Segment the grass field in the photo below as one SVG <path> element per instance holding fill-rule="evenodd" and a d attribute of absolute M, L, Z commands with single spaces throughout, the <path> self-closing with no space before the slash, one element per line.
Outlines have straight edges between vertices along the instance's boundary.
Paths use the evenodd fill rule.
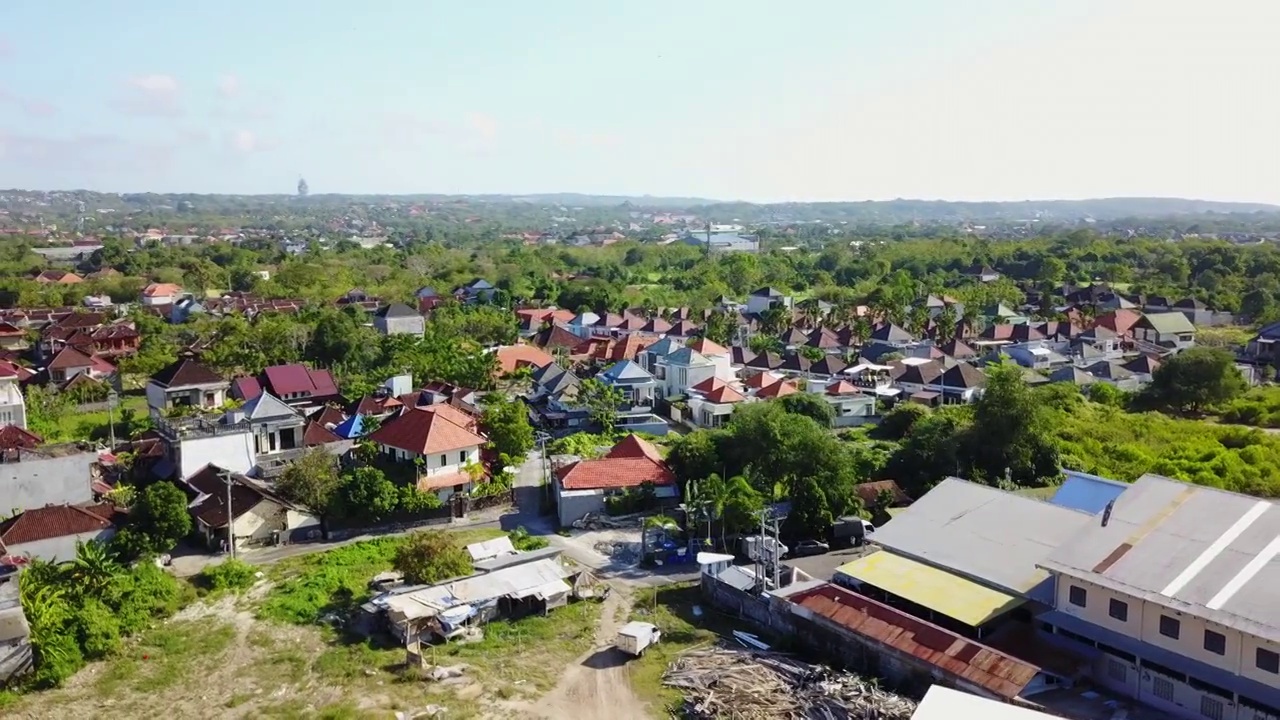
<path fill-rule="evenodd" d="M 637 593 L 630 619 L 654 623 L 662 632 L 661 641 L 629 664 L 633 691 L 640 700 L 650 703 L 650 707 L 671 710 L 679 705 L 682 699 L 679 691 L 662 686 L 662 677 L 668 665 L 684 652 L 694 647 L 714 643 L 721 637 L 729 635 L 734 627 L 731 619 L 713 610 L 702 601 L 698 582 L 694 582 L 647 590 Z"/>

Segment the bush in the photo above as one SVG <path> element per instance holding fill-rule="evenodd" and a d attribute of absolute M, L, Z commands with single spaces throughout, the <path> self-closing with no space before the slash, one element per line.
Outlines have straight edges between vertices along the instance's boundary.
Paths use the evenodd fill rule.
<path fill-rule="evenodd" d="M 368 594 L 367 583 L 373 575 L 390 567 L 397 548 L 404 542 L 401 538 L 380 538 L 344 546 L 330 551 L 290 559 L 272 566 L 272 575 L 277 581 L 258 610 L 258 615 L 266 619 L 295 624 L 313 624 L 330 611 L 342 610 L 364 601 Z"/>
<path fill-rule="evenodd" d="M 99 659 L 118 650 L 121 642 L 120 622 L 113 612 L 102 601 L 91 599 L 84 602 L 77 610 L 75 618 L 80 642 L 86 659 Z"/>
<path fill-rule="evenodd" d="M 929 414 L 929 408 L 919 404 L 909 402 L 898 405 L 883 417 L 872 433 L 878 438 L 890 440 L 899 440 L 903 438 L 909 433 L 916 422 Z"/>
<path fill-rule="evenodd" d="M 229 591 L 238 593 L 253 586 L 256 581 L 257 568 L 238 559 L 230 558 L 219 564 L 206 567 L 197 575 L 197 583 L 209 592 Z"/>
<path fill-rule="evenodd" d="M 464 548 L 445 532 L 433 530 L 413 533 L 394 553 L 393 567 L 404 574 L 406 582 L 413 584 L 430 584 L 472 573 L 471 558 Z"/>
<path fill-rule="evenodd" d="M 538 550 L 547 547 L 549 544 L 548 540 L 539 536 L 532 536 L 525 527 L 520 526 L 508 533 L 509 538 L 514 548 L 520 551 L 529 551 Z"/>

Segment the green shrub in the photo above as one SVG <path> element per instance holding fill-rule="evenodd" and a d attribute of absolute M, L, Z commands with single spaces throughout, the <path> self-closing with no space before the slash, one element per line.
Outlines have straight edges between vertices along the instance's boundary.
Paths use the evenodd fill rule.
<path fill-rule="evenodd" d="M 414 533 L 396 550 L 393 560 L 394 567 L 404 574 L 406 582 L 413 584 L 426 584 L 439 582 L 451 578 L 470 574 L 472 570 L 470 557 L 464 547 L 444 531 L 432 530 Z"/>
<path fill-rule="evenodd" d="M 545 538 L 531 535 L 525 527 L 520 526 L 508 533 L 508 536 L 515 548 L 520 551 L 531 551 L 544 548 L 549 545 L 549 541 Z"/>
<path fill-rule="evenodd" d="M 120 621 L 106 605 L 97 599 L 90 599 L 83 602 L 76 611 L 75 618 L 80 643 L 86 659 L 92 660 L 104 657 L 119 649 L 121 642 Z"/>
<path fill-rule="evenodd" d="M 290 559 L 272 566 L 272 575 L 277 581 L 259 608 L 259 617 L 294 624 L 310 624 L 318 622 L 324 614 L 363 602 L 368 595 L 367 583 L 372 576 L 391 567 L 395 551 L 403 543 L 403 538 L 381 538 L 344 546 L 330 551 Z"/>
<path fill-rule="evenodd" d="M 219 564 L 206 567 L 197 575 L 197 583 L 203 588 L 211 592 L 229 591 L 234 592 L 239 592 L 250 588 L 256 581 L 257 568 L 236 558 L 230 558 Z"/>

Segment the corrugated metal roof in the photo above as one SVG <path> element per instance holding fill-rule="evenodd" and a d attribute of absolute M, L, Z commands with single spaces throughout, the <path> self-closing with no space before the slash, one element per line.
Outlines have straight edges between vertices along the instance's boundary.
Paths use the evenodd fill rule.
<path fill-rule="evenodd" d="M 971 626 L 979 626 L 1022 604 L 1024 599 L 993 590 L 958 576 L 882 550 L 837 568 L 836 572 L 873 586 Z"/>
<path fill-rule="evenodd" d="M 1036 566 L 1059 546 L 1092 520 L 1092 515 L 954 478 L 948 478 L 877 530 L 869 539 L 881 547 L 1011 593 L 1030 596 L 1037 599 L 1048 590 L 1048 573 Z"/>
<path fill-rule="evenodd" d="M 465 604 L 481 603 L 505 596 L 520 596 L 537 591 L 571 575 L 570 571 L 557 559 L 546 559 L 501 569 L 488 573 L 455 580 L 389 599 L 387 605 L 389 609 L 407 619 L 433 616 L 446 609 Z"/>
<path fill-rule="evenodd" d="M 1155 475 L 1143 475 L 1117 499 L 1105 525 L 1097 517 L 1040 562 L 1044 567 L 1275 642 L 1280 642 L 1280 616 L 1276 612 L 1275 598 L 1280 597 L 1280 510 L 1273 501 L 1190 484 Z"/>
<path fill-rule="evenodd" d="M 790 596 L 793 612 L 800 608 L 848 630 L 921 660 L 961 681 L 980 687 L 999 697 L 1011 699 L 1017 697 L 1040 671 L 1036 667 L 860 595 L 828 584 Z"/>

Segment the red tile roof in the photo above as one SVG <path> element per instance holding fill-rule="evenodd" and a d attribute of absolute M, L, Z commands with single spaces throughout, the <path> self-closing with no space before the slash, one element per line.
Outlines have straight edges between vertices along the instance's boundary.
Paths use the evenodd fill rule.
<path fill-rule="evenodd" d="M 45 507 L 29 509 L 0 523 L 0 545 L 11 548 L 16 545 L 72 535 L 97 532 L 111 528 L 113 523 L 83 508 L 69 505 L 50 505 Z"/>
<path fill-rule="evenodd" d="M 747 388 L 756 389 L 760 389 L 780 382 L 784 379 L 780 376 L 766 371 L 748 378 L 744 384 Z"/>
<path fill-rule="evenodd" d="M 674 475 L 667 466 L 654 446 L 635 435 L 630 435 L 620 441 L 602 458 L 576 461 L 557 470 L 556 475 L 565 490 L 617 488 L 637 487 L 647 482 L 657 485 L 672 485 L 675 481 Z"/>
<path fill-rule="evenodd" d="M 386 422 L 368 437 L 376 443 L 414 453 L 426 455 L 479 446 L 487 443 L 486 439 L 459 424 L 449 417 L 450 412 L 461 414 L 460 412 L 446 405 L 409 410 Z"/>
<path fill-rule="evenodd" d="M 51 360 L 47 367 L 49 370 L 58 369 L 68 369 L 94 367 L 95 364 L 94 359 L 71 347 L 65 347 Z"/>
<path fill-rule="evenodd" d="M 0 426 L 0 450 L 33 449 L 44 441 L 42 437 L 30 431 L 13 425 Z"/>
<path fill-rule="evenodd" d="M 270 392 L 278 397 L 298 393 L 314 397 L 337 396 L 338 392 L 335 382 L 328 370 L 312 370 L 301 364 L 289 364 L 265 368 L 263 375 L 264 384 Z"/>
<path fill-rule="evenodd" d="M 860 394 L 860 388 L 845 380 L 840 380 L 827 386 L 826 393 L 834 396 Z"/>
<path fill-rule="evenodd" d="M 329 425 L 336 425 L 340 424 L 348 418 L 339 408 L 327 405 L 315 416 L 315 422 L 319 422 L 322 426 Z"/>
<path fill-rule="evenodd" d="M 1002 698 L 1011 700 L 1020 694 L 1039 672 L 1037 667 L 863 596 L 829 584 L 825 584 L 816 588 L 800 592 L 788 598 L 790 602 L 849 632 L 859 635 L 930 664 L 943 673 L 976 685 Z"/>
<path fill-rule="evenodd" d="M 720 404 L 730 404 L 746 401 L 746 396 L 732 387 L 727 385 L 723 385 L 705 394 L 706 399 L 710 402 Z"/>
<path fill-rule="evenodd" d="M 883 480 L 863 483 L 858 484 L 854 486 L 854 491 L 862 500 L 866 508 L 871 508 L 875 503 L 880 493 L 887 490 L 893 494 L 895 507 L 909 505 L 913 500 L 892 480 Z"/>
<path fill-rule="evenodd" d="M 1119 335 L 1128 335 L 1132 329 L 1142 318 L 1141 314 L 1133 310 L 1121 308 L 1104 314 L 1097 317 L 1092 325 L 1103 327 L 1114 332 Z"/>
<path fill-rule="evenodd" d="M 341 438 L 322 425 L 314 421 L 310 421 L 306 426 L 303 437 L 303 443 L 304 447 L 312 447 L 329 443 L 341 441 Z"/>
<path fill-rule="evenodd" d="M 176 295 L 182 293 L 182 288 L 176 284 L 170 283 L 150 283 L 142 292 L 142 297 L 166 297 Z"/>

